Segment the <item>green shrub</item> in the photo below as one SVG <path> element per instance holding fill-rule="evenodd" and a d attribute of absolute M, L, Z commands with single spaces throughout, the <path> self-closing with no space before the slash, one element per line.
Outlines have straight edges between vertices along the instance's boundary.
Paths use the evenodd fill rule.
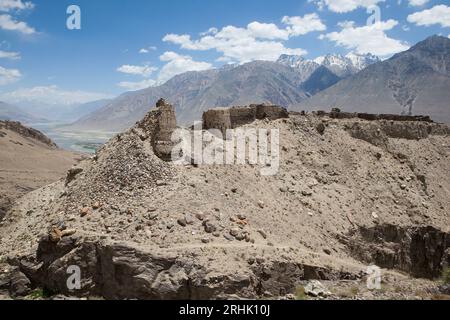
<path fill-rule="evenodd" d="M 298 286 L 300 287 L 297 287 L 295 296 L 296 298 L 296 300 L 307 300 L 308 298 L 307 293 L 306 295 L 305 288 L 302 286 Z"/>
<path fill-rule="evenodd" d="M 31 294 L 27 296 L 28 299 L 35 300 L 41 300 L 50 298 L 53 294 L 52 292 L 46 289 L 39 288 L 39 289 L 34 290 Z"/>
<path fill-rule="evenodd" d="M 450 284 L 450 267 L 449 267 L 445 269 L 444 269 L 442 273 L 442 280 L 444 283 L 445 284 Z"/>

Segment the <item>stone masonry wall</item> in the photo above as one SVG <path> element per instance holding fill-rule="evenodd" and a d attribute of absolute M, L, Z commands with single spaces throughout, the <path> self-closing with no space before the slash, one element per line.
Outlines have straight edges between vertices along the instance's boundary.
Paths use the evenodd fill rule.
<path fill-rule="evenodd" d="M 220 129 L 225 137 L 226 129 L 233 129 L 253 122 L 256 120 L 268 119 L 273 120 L 290 117 L 286 109 L 278 106 L 268 105 L 260 105 L 240 106 L 228 108 L 217 108 L 206 111 L 203 115 L 203 127 L 205 130 L 214 129 Z"/>

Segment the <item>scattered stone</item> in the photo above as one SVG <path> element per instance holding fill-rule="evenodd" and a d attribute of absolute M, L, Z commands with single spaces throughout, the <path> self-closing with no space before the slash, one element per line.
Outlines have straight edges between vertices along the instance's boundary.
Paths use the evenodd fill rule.
<path fill-rule="evenodd" d="M 317 280 L 310 280 L 304 288 L 306 294 L 315 297 L 325 297 L 331 295 L 331 291 L 330 293 L 321 282 Z"/>
<path fill-rule="evenodd" d="M 210 239 L 208 238 L 202 238 L 201 241 L 206 244 L 210 242 Z"/>
<path fill-rule="evenodd" d="M 158 180 L 157 179 L 156 184 L 159 188 L 161 186 L 165 186 L 168 184 L 164 181 L 162 180 Z"/>
<path fill-rule="evenodd" d="M 66 183 L 65 181 L 66 186 L 75 179 L 76 176 L 82 172 L 83 172 L 83 169 L 78 167 L 73 168 L 69 169 L 66 178 Z"/>
<path fill-rule="evenodd" d="M 100 202 L 96 201 L 92 206 L 93 209 L 96 210 L 100 208 L 101 206 Z"/>
<path fill-rule="evenodd" d="M 262 210 L 265 206 L 265 205 L 263 201 L 258 201 L 258 205 Z"/>
<path fill-rule="evenodd" d="M 324 248 L 323 251 L 325 254 L 330 255 L 331 255 L 331 250 L 328 248 Z"/>
<path fill-rule="evenodd" d="M 185 214 L 185 220 L 186 224 L 190 225 L 194 224 L 194 219 L 192 215 L 190 214 Z"/>
<path fill-rule="evenodd" d="M 186 220 L 183 216 L 183 218 L 179 218 L 177 221 L 177 222 L 180 226 L 185 227 L 187 224 Z"/>
<path fill-rule="evenodd" d="M 234 239 L 234 237 L 227 233 L 225 233 L 224 236 L 225 239 L 229 241 L 233 241 Z"/>
<path fill-rule="evenodd" d="M 80 212 L 81 217 L 83 217 L 89 214 L 90 214 L 90 209 L 89 207 L 85 207 L 81 209 Z"/>
<path fill-rule="evenodd" d="M 372 215 L 373 219 L 378 219 L 379 217 L 377 213 L 376 212 L 372 212 Z"/>
<path fill-rule="evenodd" d="M 267 239 L 267 234 L 264 230 L 260 229 L 256 231 L 265 239 Z"/>
<path fill-rule="evenodd" d="M 246 216 L 243 214 L 239 214 L 238 213 L 237 218 L 241 220 L 246 220 Z"/>
<path fill-rule="evenodd" d="M 322 135 L 324 134 L 326 128 L 324 124 L 323 123 L 319 123 L 316 127 L 317 132 Z"/>
<path fill-rule="evenodd" d="M 49 237 L 50 241 L 55 243 L 59 242 L 62 238 L 62 231 L 60 229 L 56 228 L 52 228 L 52 229 L 49 234 Z"/>
<path fill-rule="evenodd" d="M 234 228 L 230 230 L 230 235 L 234 236 L 232 237 L 237 237 L 239 235 L 240 231 L 240 229 L 236 228 Z"/>
<path fill-rule="evenodd" d="M 208 220 L 206 221 L 204 221 L 203 224 L 205 231 L 205 232 L 210 233 L 212 233 L 216 231 L 217 229 L 216 225 L 212 222 Z"/>
<path fill-rule="evenodd" d="M 201 221 L 203 221 L 205 218 L 205 214 L 203 213 L 197 213 L 196 216 L 197 219 Z"/>

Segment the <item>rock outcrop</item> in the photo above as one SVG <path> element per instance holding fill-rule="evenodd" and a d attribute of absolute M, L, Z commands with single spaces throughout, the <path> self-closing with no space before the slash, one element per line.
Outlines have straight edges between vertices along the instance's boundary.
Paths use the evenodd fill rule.
<path fill-rule="evenodd" d="M 52 148 L 57 148 L 56 144 L 49 138 L 39 131 L 35 129 L 23 126 L 20 122 L 10 121 L 0 121 L 0 130 L 3 129 L 9 130 L 13 131 L 26 138 L 30 138 L 34 140 L 39 141 Z"/>

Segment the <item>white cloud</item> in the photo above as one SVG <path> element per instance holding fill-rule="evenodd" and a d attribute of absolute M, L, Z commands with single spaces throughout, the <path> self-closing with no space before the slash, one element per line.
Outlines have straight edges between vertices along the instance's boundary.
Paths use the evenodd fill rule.
<path fill-rule="evenodd" d="M 165 82 L 174 76 L 185 72 L 192 71 L 202 71 L 212 69 L 213 67 L 210 63 L 194 61 L 191 56 L 180 55 L 174 52 L 166 52 L 159 57 L 161 61 L 168 62 L 162 68 L 158 76 L 158 83 L 163 83 Z"/>
<path fill-rule="evenodd" d="M 216 34 L 219 30 L 217 28 L 213 27 L 212 27 L 208 29 L 208 31 L 200 33 L 200 36 L 212 35 Z"/>
<path fill-rule="evenodd" d="M 152 79 L 144 79 L 144 80 L 137 82 L 130 82 L 126 81 L 122 82 L 119 83 L 118 86 L 126 89 L 132 91 L 140 90 L 143 89 L 156 85 L 156 81 Z"/>
<path fill-rule="evenodd" d="M 0 67 L 0 86 L 9 84 L 19 81 L 22 76 L 21 72 L 19 70 L 15 69 L 7 69 L 1 66 Z"/>
<path fill-rule="evenodd" d="M 121 67 L 117 68 L 117 71 L 122 73 L 134 75 L 139 75 L 145 77 L 146 77 L 150 76 L 153 72 L 157 70 L 157 68 L 155 67 L 150 66 L 146 65 L 142 66 L 132 65 L 122 65 Z"/>
<path fill-rule="evenodd" d="M 146 54 L 150 52 L 150 51 L 154 51 L 158 49 L 154 46 L 150 46 L 150 47 L 140 49 L 139 52 L 140 53 L 142 54 Z"/>
<path fill-rule="evenodd" d="M 271 24 L 256 22 L 256 21 L 251 23 L 247 25 L 247 30 L 250 36 L 254 38 L 273 40 L 277 39 L 286 40 L 289 38 L 289 34 L 288 30 L 280 29 L 274 24 L 270 23 Z"/>
<path fill-rule="evenodd" d="M 2 29 L 10 31 L 16 31 L 28 35 L 36 33 L 35 29 L 27 25 L 27 23 L 25 22 L 15 20 L 14 18 L 7 14 L 3 14 L 1 15 L 0 16 L 0 29 Z"/>
<path fill-rule="evenodd" d="M 327 7 L 331 11 L 338 13 L 345 13 L 353 11 L 359 8 L 368 8 L 381 2 L 385 2 L 385 0 L 309 0 L 309 2 L 313 2 L 317 4 L 320 10 L 323 10 L 324 7 Z"/>
<path fill-rule="evenodd" d="M 382 57 L 386 57 L 399 52 L 407 50 L 410 47 L 402 41 L 390 38 L 386 35 L 385 31 L 390 30 L 395 27 L 398 23 L 397 21 L 391 19 L 387 21 L 382 21 L 369 26 L 355 27 L 354 24 L 343 24 L 343 29 L 339 32 L 335 32 L 329 33 L 320 37 L 322 39 L 327 39 L 334 42 L 338 45 L 355 51 L 359 53 L 371 53 Z"/>
<path fill-rule="evenodd" d="M 450 27 L 450 7 L 445 5 L 437 5 L 432 8 L 425 10 L 412 14 L 407 17 L 408 22 L 413 23 L 419 26 L 430 26 L 435 24 L 439 24 L 443 27 Z"/>
<path fill-rule="evenodd" d="M 134 91 L 162 84 L 173 77 L 179 74 L 190 71 L 200 71 L 212 69 L 213 65 L 209 63 L 194 61 L 191 56 L 181 55 L 171 51 L 168 51 L 160 56 L 160 60 L 166 63 L 161 69 L 157 76 L 153 79 L 145 79 L 141 81 L 124 81 L 117 84 L 120 87 Z M 157 70 L 157 68 L 146 66 L 123 65 L 116 70 L 127 74 L 138 75 L 148 77 L 153 72 Z"/>
<path fill-rule="evenodd" d="M 54 105 L 67 105 L 87 103 L 88 102 L 103 99 L 111 98 L 113 96 L 101 93 L 89 92 L 77 90 L 73 91 L 61 89 L 54 85 L 50 86 L 40 86 L 29 88 L 21 88 L 11 92 L 0 94 L 0 99 L 12 103 L 20 103 L 27 102 L 42 103 Z"/>
<path fill-rule="evenodd" d="M 30 9 L 34 8 L 34 4 L 31 2 L 22 2 L 22 0 L 0 0 L 0 11 L 8 12 L 12 10 L 21 10 Z"/>
<path fill-rule="evenodd" d="M 0 50 L 0 58 L 4 58 L 14 60 L 18 60 L 22 57 L 20 57 L 20 53 L 16 52 L 13 52 Z"/>
<path fill-rule="evenodd" d="M 429 2 L 431 0 L 409 0 L 409 5 L 412 6 L 422 6 Z"/>
<path fill-rule="evenodd" d="M 285 16 L 282 20 L 283 23 L 289 26 L 288 29 L 290 36 L 297 36 L 304 35 L 311 32 L 316 31 L 325 31 L 326 27 L 316 13 L 307 14 L 303 17 L 297 16 L 291 17 Z"/>
<path fill-rule="evenodd" d="M 244 28 L 232 26 L 226 26 L 220 30 L 212 28 L 197 40 L 193 40 L 190 35 L 186 34 L 181 35 L 175 34 L 169 34 L 164 37 L 163 41 L 173 43 L 179 45 L 182 49 L 199 51 L 214 50 L 222 54 L 218 61 L 236 62 L 243 63 L 256 60 L 265 60 L 274 61 L 282 54 L 290 54 L 303 55 L 308 52 L 300 48 L 286 48 L 283 42 L 291 37 L 300 36 L 315 31 L 325 31 L 326 27 L 317 14 L 313 13 L 301 17 L 297 16 L 293 17 L 283 17 L 282 22 L 286 27 L 280 28 L 276 24 L 268 23 L 253 22 L 249 24 Z"/>

